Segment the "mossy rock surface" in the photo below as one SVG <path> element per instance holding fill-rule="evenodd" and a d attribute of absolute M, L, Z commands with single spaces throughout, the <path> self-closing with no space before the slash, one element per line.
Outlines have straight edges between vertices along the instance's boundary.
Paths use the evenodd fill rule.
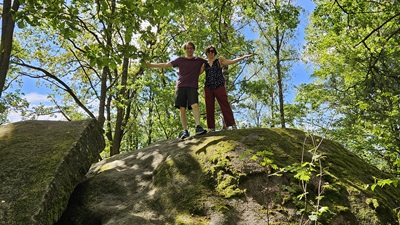
<path fill-rule="evenodd" d="M 77 184 L 82 180 L 92 164 L 98 161 L 99 153 L 104 149 L 104 141 L 102 131 L 94 120 L 68 122 L 52 121 L 27 121 L 9 124 L 0 127 L 0 225 L 40 225 L 53 224 L 59 220 L 68 203 L 69 198 Z"/>
<path fill-rule="evenodd" d="M 400 202 L 400 191 L 391 185 L 372 191 L 364 187 L 375 182 L 373 177 L 388 178 L 388 176 L 332 141 L 310 136 L 298 130 L 290 129 L 239 129 L 239 130 L 210 133 L 183 141 L 177 139 L 162 141 L 140 150 L 108 158 L 92 166 L 85 181 L 77 186 L 70 200 L 68 207 L 58 225 L 75 224 L 96 225 L 100 224 L 115 225 L 135 224 L 184 225 L 219 225 L 298 224 L 315 224 L 308 219 L 313 212 L 323 207 L 324 211 L 317 220 L 322 224 L 398 224 L 396 208 Z M 319 176 L 319 163 L 315 167 L 306 186 L 300 180 L 295 178 L 294 165 L 312 161 L 316 154 L 322 156 L 323 177 Z M 317 205 L 318 189 L 323 197 Z M 306 187 L 306 196 L 299 198 Z"/>

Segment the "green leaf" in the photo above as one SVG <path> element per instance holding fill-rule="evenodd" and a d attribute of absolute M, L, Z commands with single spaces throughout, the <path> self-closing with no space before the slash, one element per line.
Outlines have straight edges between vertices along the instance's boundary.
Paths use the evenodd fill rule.
<path fill-rule="evenodd" d="M 307 217 L 312 221 L 318 221 L 318 215 L 314 214 L 312 214 Z"/>
<path fill-rule="evenodd" d="M 329 207 L 325 206 L 324 206 L 320 208 L 319 211 L 320 214 L 327 212 L 329 212 Z"/>
<path fill-rule="evenodd" d="M 298 171 L 297 172 L 294 176 L 295 178 L 300 180 L 303 181 L 309 181 L 311 176 L 311 172 L 303 169 Z"/>
<path fill-rule="evenodd" d="M 371 190 L 374 191 L 377 185 L 378 184 L 372 184 L 371 186 Z"/>

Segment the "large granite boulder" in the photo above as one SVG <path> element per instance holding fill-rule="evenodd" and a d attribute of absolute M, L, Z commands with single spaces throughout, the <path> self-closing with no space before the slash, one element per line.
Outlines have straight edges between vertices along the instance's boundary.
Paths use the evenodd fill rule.
<path fill-rule="evenodd" d="M 91 165 L 99 160 L 99 153 L 104 149 L 104 141 L 102 131 L 94 120 L 72 122 L 48 121 L 27 121 L 9 124 L 0 127 L 0 225 L 51 225 L 58 221 L 66 207 L 69 199 L 76 185 L 81 182 Z"/>
<path fill-rule="evenodd" d="M 301 131 L 288 129 L 244 129 L 232 131 L 215 132 L 185 140 L 169 140 L 156 143 L 141 150 L 119 155 L 103 160 L 92 166 L 85 180 L 77 186 L 71 198 L 67 209 L 57 225 L 212 225 L 307 224 L 314 224 L 316 218 L 320 224 L 346 224 L 350 225 L 365 224 L 398 224 L 398 211 L 400 203 L 400 189 L 393 186 L 378 187 L 373 191 L 365 186 L 374 184 L 374 177 L 388 178 L 388 176 L 334 142 L 307 135 Z"/>

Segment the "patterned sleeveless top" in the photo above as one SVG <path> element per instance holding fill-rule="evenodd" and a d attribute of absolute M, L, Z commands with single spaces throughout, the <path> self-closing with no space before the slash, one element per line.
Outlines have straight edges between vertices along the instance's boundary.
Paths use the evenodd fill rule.
<path fill-rule="evenodd" d="M 205 87 L 212 90 L 225 85 L 225 80 L 222 73 L 222 69 L 220 66 L 220 64 L 218 58 L 216 58 L 213 63 L 211 67 L 207 61 L 205 64 L 205 70 L 206 74 Z"/>

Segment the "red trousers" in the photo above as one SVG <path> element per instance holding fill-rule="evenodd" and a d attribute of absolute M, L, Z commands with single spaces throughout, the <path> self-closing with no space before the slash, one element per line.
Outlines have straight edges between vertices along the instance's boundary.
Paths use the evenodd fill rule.
<path fill-rule="evenodd" d="M 224 86 L 222 86 L 218 88 L 213 90 L 212 89 L 204 88 L 205 98 L 206 108 L 206 112 L 207 124 L 208 128 L 212 128 L 215 129 L 215 100 L 216 98 L 221 109 L 223 115 L 224 121 L 227 127 L 234 125 L 235 125 L 235 122 L 233 112 L 230 105 L 228 101 L 228 97 L 226 89 Z"/>

